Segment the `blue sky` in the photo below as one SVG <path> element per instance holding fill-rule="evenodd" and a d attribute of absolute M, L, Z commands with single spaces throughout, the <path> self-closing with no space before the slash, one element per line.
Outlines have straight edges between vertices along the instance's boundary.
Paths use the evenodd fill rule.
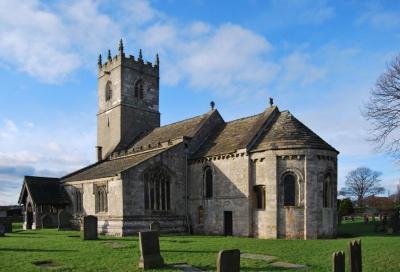
<path fill-rule="evenodd" d="M 373 145 L 367 141 L 369 127 L 361 115 L 361 110 L 377 77 L 385 70 L 387 63 L 400 51 L 400 1 L 320 1 L 316 0 L 246 1 L 180 1 L 176 0 L 156 1 L 132 0 L 113 1 L 77 0 L 67 1 L 5 0 L 0 2 L 0 78 L 1 82 L 0 133 L 0 204 L 16 204 L 23 175 L 42 175 L 59 176 L 95 161 L 97 93 L 96 63 L 99 52 L 105 55 L 109 48 L 116 54 L 119 38 L 124 38 L 127 53 L 136 55 L 141 47 L 146 60 L 153 61 L 156 53 L 160 54 L 161 65 L 160 108 L 163 125 L 202 113 L 209 109 L 209 102 L 213 99 L 226 121 L 262 112 L 272 96 L 281 110 L 288 110 L 341 152 L 339 156 L 339 187 L 343 184 L 347 172 L 361 165 L 383 172 L 383 185 L 393 192 L 400 178 L 399 166 L 388 157 L 375 151 Z"/>

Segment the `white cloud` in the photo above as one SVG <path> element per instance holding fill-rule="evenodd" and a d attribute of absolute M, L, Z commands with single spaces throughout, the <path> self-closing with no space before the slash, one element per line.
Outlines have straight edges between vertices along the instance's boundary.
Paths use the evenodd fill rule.
<path fill-rule="evenodd" d="M 332 6 L 328 5 L 328 1 L 324 0 L 299 0 L 295 1 L 287 0 L 275 0 L 270 2 L 270 5 L 267 6 L 264 17 L 264 21 L 271 27 L 280 27 L 294 25 L 316 25 L 321 24 L 335 16 L 335 10 Z"/>
<path fill-rule="evenodd" d="M 400 14 L 393 10 L 386 10 L 382 8 L 379 4 L 375 3 L 368 3 L 367 8 L 357 20 L 356 23 L 359 24 L 369 24 L 376 28 L 395 28 L 400 26 Z"/>
<path fill-rule="evenodd" d="M 309 84 L 321 79 L 325 76 L 326 72 L 323 68 L 317 66 L 310 63 L 310 55 L 296 52 L 289 55 L 282 60 L 282 64 L 284 68 L 283 76 L 282 80 L 285 82 L 289 81 L 290 82 L 298 82 L 303 85 Z"/>
<path fill-rule="evenodd" d="M 71 73 L 80 68 L 82 64 L 86 62 L 86 55 L 93 57 L 104 43 L 114 40 L 120 35 L 118 26 L 106 15 L 99 13 L 97 5 L 94 1 L 89 0 L 68 2 L 55 8 L 46 5 L 36 0 L 18 1 L 7 0 L 0 2 L 0 45 L 0 60 L 44 82 L 51 83 L 58 83 L 64 81 Z"/>

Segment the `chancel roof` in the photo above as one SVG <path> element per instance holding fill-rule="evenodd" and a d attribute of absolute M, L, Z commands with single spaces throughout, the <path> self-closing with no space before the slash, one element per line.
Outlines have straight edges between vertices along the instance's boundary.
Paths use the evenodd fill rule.
<path fill-rule="evenodd" d="M 246 148 L 255 137 L 261 128 L 275 110 L 276 111 L 276 107 L 272 107 L 261 113 L 256 115 L 235 120 L 226 123 L 219 127 L 215 134 L 208 139 L 193 157 L 196 158 L 221 154 L 231 153 L 241 149 Z"/>
<path fill-rule="evenodd" d="M 24 183 L 20 195 L 19 202 L 20 204 L 24 202 L 27 195 L 29 193 L 32 199 L 35 204 L 44 205 L 64 205 L 70 203 L 68 195 L 63 187 L 60 183 L 60 179 L 56 178 L 45 177 L 29 176 L 25 176 Z"/>
<path fill-rule="evenodd" d="M 253 147 L 252 150 L 286 149 L 303 149 L 307 148 L 314 149 L 321 149 L 339 152 L 331 146 L 305 125 L 296 118 L 288 111 L 283 111 L 278 114 L 273 124 Z"/>

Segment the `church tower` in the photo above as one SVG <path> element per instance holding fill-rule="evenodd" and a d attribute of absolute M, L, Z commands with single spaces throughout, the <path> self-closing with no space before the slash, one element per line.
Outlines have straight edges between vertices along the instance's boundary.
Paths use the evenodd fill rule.
<path fill-rule="evenodd" d="M 160 126 L 159 99 L 159 59 L 157 54 L 154 65 L 150 62 L 144 62 L 141 49 L 137 59 L 131 55 L 128 57 L 125 56 L 122 38 L 119 45 L 119 50 L 118 55 L 112 57 L 109 49 L 107 59 L 103 65 L 101 55 L 99 56 L 98 65 L 98 102 L 97 125 L 97 137 L 98 159 L 104 159 L 113 152 L 127 147 L 153 129 Z"/>

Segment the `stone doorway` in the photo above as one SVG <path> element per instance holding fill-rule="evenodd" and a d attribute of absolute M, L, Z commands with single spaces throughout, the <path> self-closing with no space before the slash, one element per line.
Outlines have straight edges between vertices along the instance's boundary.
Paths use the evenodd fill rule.
<path fill-rule="evenodd" d="M 29 203 L 26 210 L 26 229 L 32 229 L 33 219 L 33 210 L 31 204 Z"/>
<path fill-rule="evenodd" d="M 233 234 L 233 226 L 232 211 L 224 211 L 224 235 L 227 236 L 232 236 Z"/>

